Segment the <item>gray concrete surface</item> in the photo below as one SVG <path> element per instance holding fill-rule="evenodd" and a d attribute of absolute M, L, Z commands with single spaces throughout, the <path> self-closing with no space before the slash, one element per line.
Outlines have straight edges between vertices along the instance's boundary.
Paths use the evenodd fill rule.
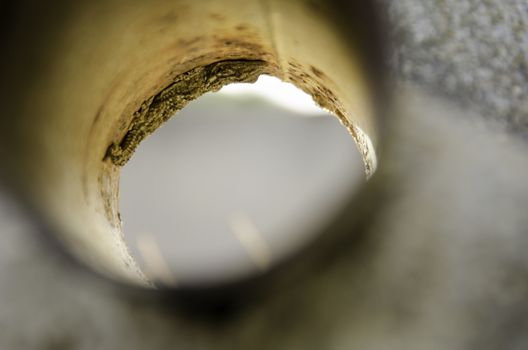
<path fill-rule="evenodd" d="M 175 281 L 221 280 L 259 271 L 258 263 L 244 245 L 244 239 L 236 222 L 238 216 L 244 215 L 243 221 L 249 221 L 263 241 L 267 263 L 282 258 L 291 251 L 304 244 L 337 213 L 352 192 L 365 181 L 362 161 L 352 138 L 335 117 L 320 111 L 319 116 L 298 114 L 255 97 L 207 94 L 191 104 L 144 142 L 122 172 L 120 186 L 120 209 L 125 238 L 132 252 L 148 274 L 149 264 L 138 244 L 147 235 L 155 241 Z"/>
<path fill-rule="evenodd" d="M 394 70 L 399 79 L 414 83 L 467 105 L 488 118 L 500 121 L 508 129 L 526 136 L 528 128 L 528 3 L 524 0 L 485 1 L 477 0 L 397 0 L 382 0 L 381 3 L 386 10 L 392 26 L 389 36 L 394 44 L 391 61 Z"/>

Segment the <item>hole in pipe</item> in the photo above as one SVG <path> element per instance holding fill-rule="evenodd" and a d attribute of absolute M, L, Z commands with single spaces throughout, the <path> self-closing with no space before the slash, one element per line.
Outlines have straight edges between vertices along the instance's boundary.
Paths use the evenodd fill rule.
<path fill-rule="evenodd" d="M 191 103 L 141 144 L 134 156 L 122 170 L 120 206 L 126 240 L 132 255 L 152 281 L 174 286 L 212 284 L 231 281 L 249 274 L 260 273 L 305 244 L 328 223 L 344 204 L 355 187 L 364 182 L 363 163 L 352 138 L 336 118 L 316 106 L 309 96 L 292 85 L 268 76 L 261 76 L 255 84 L 230 84 L 217 93 L 208 93 Z"/>

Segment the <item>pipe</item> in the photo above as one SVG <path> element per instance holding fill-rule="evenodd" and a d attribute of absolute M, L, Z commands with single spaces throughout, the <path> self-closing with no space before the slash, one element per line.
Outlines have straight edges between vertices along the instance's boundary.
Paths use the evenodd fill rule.
<path fill-rule="evenodd" d="M 377 100 L 384 95 L 380 88 L 379 43 L 373 5 L 342 2 L 258 0 L 190 1 L 82 1 L 51 4 L 30 0 L 5 5 L 2 35 L 6 48 L 0 69 L 3 77 L 1 90 L 0 144 L 1 180 L 13 188 L 21 200 L 44 220 L 63 247 L 75 257 L 97 272 L 114 280 L 144 286 L 151 285 L 131 257 L 123 240 L 118 205 L 120 168 L 125 164 L 141 141 L 186 104 L 207 91 L 215 91 L 225 84 L 238 81 L 253 82 L 261 73 L 270 74 L 295 85 L 311 95 L 318 104 L 334 113 L 354 138 L 363 157 L 367 177 L 375 171 L 382 130 Z"/>

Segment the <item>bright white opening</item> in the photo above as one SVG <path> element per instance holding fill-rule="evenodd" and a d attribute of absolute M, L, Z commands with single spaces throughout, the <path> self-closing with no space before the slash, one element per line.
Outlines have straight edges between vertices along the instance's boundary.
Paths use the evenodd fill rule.
<path fill-rule="evenodd" d="M 226 95 L 242 95 L 260 97 L 271 103 L 279 106 L 291 111 L 309 116 L 316 116 L 321 114 L 321 108 L 314 101 L 311 96 L 307 94 L 292 84 L 284 82 L 275 77 L 267 75 L 261 75 L 255 83 L 237 83 L 224 86 L 218 93 Z"/>

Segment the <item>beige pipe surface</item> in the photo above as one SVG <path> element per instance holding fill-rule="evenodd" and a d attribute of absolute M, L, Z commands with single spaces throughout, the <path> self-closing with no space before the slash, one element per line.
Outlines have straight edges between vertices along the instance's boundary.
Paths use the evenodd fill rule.
<path fill-rule="evenodd" d="M 15 185 L 23 197 L 52 224 L 62 241 L 83 261 L 98 271 L 115 279 L 146 285 L 147 281 L 129 254 L 123 240 L 118 205 L 120 167 L 127 161 L 141 140 L 187 103 L 207 91 L 213 91 L 230 82 L 253 81 L 262 73 L 271 74 L 296 85 L 313 96 L 317 103 L 335 113 L 355 139 L 364 159 L 367 176 L 376 169 L 375 147 L 378 143 L 379 124 L 374 114 L 370 89 L 361 62 L 324 5 L 306 1 L 245 1 L 241 0 L 209 1 L 111 1 L 100 2 L 81 1 L 56 11 L 57 21 L 47 18 L 40 19 L 45 25 L 40 33 L 21 29 L 17 40 L 35 39 L 35 45 L 25 46 L 7 56 L 14 69 L 5 69 L 6 85 L 2 87 L 2 97 L 5 107 L 0 123 L 0 157 L 3 177 Z M 38 9 L 32 14 L 38 19 Z"/>

